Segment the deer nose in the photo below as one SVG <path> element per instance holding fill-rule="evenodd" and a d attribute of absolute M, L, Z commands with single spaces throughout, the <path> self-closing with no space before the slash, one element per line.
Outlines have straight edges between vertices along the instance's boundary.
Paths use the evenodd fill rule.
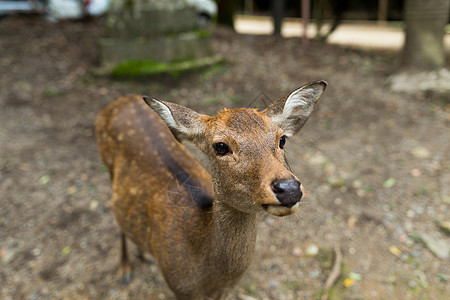
<path fill-rule="evenodd" d="M 279 202 L 280 202 L 282 206 L 285 206 L 289 208 L 293 206 L 300 201 L 303 195 L 302 191 L 300 187 L 300 182 L 296 180 L 291 180 L 287 181 L 283 180 L 274 180 L 271 184 L 271 188 Z"/>

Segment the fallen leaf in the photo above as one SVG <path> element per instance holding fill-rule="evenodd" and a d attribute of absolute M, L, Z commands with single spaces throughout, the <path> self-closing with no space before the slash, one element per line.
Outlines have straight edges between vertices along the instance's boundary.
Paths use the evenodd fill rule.
<path fill-rule="evenodd" d="M 447 277 L 446 274 L 440 273 L 439 275 L 438 273 L 438 278 L 442 281 L 447 281 Z"/>
<path fill-rule="evenodd" d="M 389 252 L 394 255 L 398 257 L 402 254 L 402 251 L 397 247 L 393 245 L 392 244 L 389 248 Z"/>
<path fill-rule="evenodd" d="M 359 281 L 362 280 L 362 275 L 358 273 L 351 272 L 348 277 L 353 280 L 355 281 Z"/>
<path fill-rule="evenodd" d="M 38 181 L 40 185 L 44 185 L 46 184 L 50 181 L 50 177 L 51 176 L 45 175 L 41 177 L 41 179 L 40 177 Z"/>
<path fill-rule="evenodd" d="M 71 248 L 68 246 L 67 246 L 63 248 L 62 251 L 63 256 L 66 256 L 70 254 L 71 252 Z"/>
<path fill-rule="evenodd" d="M 346 278 L 343 282 L 343 285 L 347 288 L 348 288 L 352 287 L 355 283 L 355 281 L 354 280 L 350 278 Z"/>
<path fill-rule="evenodd" d="M 396 184 L 396 180 L 395 179 L 391 177 L 392 178 L 387 179 L 384 183 L 383 186 L 386 188 L 391 188 Z"/>

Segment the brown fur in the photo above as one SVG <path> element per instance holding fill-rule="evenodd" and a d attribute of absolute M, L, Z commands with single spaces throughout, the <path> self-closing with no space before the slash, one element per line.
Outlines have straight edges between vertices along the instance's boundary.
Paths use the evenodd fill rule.
<path fill-rule="evenodd" d="M 279 146 L 280 137 L 284 134 L 283 130 L 272 122 L 268 114 L 252 109 L 223 110 L 213 117 L 198 114 L 191 110 L 172 103 L 156 101 L 149 103 L 161 116 L 167 124 L 136 95 L 117 99 L 98 114 L 96 125 L 96 133 L 102 157 L 110 172 L 112 183 L 112 208 L 124 236 L 121 270 L 124 276 L 129 272 L 128 257 L 126 252 L 125 237 L 131 239 L 142 251 L 150 253 L 155 259 L 167 283 L 178 299 L 223 299 L 250 264 L 254 251 L 256 236 L 256 216 L 259 211 L 282 216 L 292 213 L 296 208 L 282 206 L 275 196 L 272 185 L 275 180 L 298 180 L 285 166 L 284 151 Z M 176 139 L 193 141 L 210 159 L 211 175 Z M 212 145 L 222 141 L 230 147 L 231 153 L 220 157 L 216 154 Z M 172 114 L 177 122 L 169 121 Z M 275 106 L 272 111 L 280 111 Z"/>

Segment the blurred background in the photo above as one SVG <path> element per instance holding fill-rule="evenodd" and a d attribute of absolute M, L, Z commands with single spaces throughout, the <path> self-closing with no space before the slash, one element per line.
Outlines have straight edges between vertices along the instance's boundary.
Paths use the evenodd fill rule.
<path fill-rule="evenodd" d="M 120 246 L 119 230 L 109 205 L 110 189 L 109 177 L 98 153 L 94 132 L 94 119 L 99 110 L 120 95 L 141 94 L 185 105 L 203 113 L 212 114 L 225 107 L 264 107 L 302 85 L 313 80 L 326 80 L 329 85 L 318 107 L 300 133 L 288 141 L 286 148 L 290 165 L 306 187 L 307 195 L 298 214 L 284 218 L 262 216 L 253 264 L 233 291 L 230 299 L 450 299 L 450 260 L 450 173 L 449 140 L 450 104 L 450 1 L 388 0 L 283 0 L 164 0 L 32 0 L 28 1 L 0 1 L 0 280 L 0 299 L 174 299 L 154 264 L 144 264 L 132 257 L 133 278 L 129 285 L 120 285 L 117 280 Z"/>

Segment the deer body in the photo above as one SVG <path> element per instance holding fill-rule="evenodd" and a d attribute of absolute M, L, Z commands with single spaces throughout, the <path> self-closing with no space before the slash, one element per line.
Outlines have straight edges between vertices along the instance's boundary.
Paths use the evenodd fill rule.
<path fill-rule="evenodd" d="M 303 125 L 326 86 L 325 82 L 316 82 L 305 86 L 276 102 L 262 112 L 252 109 L 240 109 L 224 110 L 212 117 L 200 114 L 179 105 L 143 97 L 151 109 L 137 95 L 120 98 L 99 113 L 96 124 L 96 133 L 102 157 L 110 173 L 112 182 L 112 194 L 111 205 L 122 232 L 122 249 L 121 272 L 125 276 L 130 272 L 126 250 L 126 238 L 131 239 L 141 251 L 150 253 L 157 263 L 168 285 L 179 299 L 223 299 L 248 267 L 253 255 L 256 237 L 257 213 L 264 212 L 279 216 L 291 214 L 298 206 L 302 193 L 301 183 L 286 167 L 283 150 L 285 137 L 296 133 Z M 210 163 L 210 173 L 181 144 L 182 139 L 193 143 L 208 156 Z"/>

